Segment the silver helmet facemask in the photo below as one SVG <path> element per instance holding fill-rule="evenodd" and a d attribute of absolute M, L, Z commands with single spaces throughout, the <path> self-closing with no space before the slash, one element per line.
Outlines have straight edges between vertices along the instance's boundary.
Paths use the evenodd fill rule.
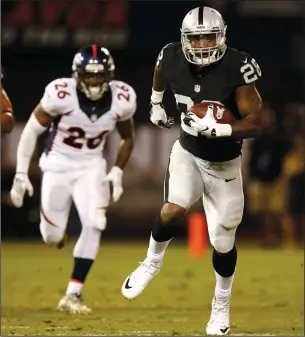
<path fill-rule="evenodd" d="M 227 49 L 226 40 L 226 31 L 227 27 L 220 13 L 215 10 L 208 7 L 198 7 L 188 13 L 184 18 L 181 29 L 181 41 L 183 53 L 188 61 L 199 66 L 205 66 L 218 61 L 223 57 Z"/>

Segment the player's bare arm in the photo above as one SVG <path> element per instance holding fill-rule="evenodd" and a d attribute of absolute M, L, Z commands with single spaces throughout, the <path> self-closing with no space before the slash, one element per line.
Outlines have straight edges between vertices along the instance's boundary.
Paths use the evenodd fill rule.
<path fill-rule="evenodd" d="M 116 126 L 118 132 L 121 138 L 121 141 L 116 161 L 114 165 L 104 180 L 112 183 L 113 190 L 112 197 L 114 202 L 117 202 L 123 193 L 122 179 L 123 177 L 123 171 L 130 157 L 133 148 L 134 142 L 134 123 L 132 117 L 127 120 L 117 123 Z"/>
<path fill-rule="evenodd" d="M 164 92 L 166 88 L 167 84 L 167 80 L 161 69 L 160 64 L 162 62 L 164 47 L 158 57 L 157 63 L 154 70 L 153 81 L 152 93 L 151 98 L 151 109 L 150 114 L 151 114 L 150 118 L 151 122 L 161 128 L 169 128 L 173 125 L 174 121 L 173 117 L 168 117 L 162 103 Z"/>
<path fill-rule="evenodd" d="M 153 83 L 153 90 L 155 90 L 157 92 L 162 92 L 162 94 L 165 90 L 167 85 L 167 81 L 165 76 L 162 71 L 157 65 L 154 70 Z"/>
<path fill-rule="evenodd" d="M 12 105 L 8 96 L 4 89 L 2 87 L 2 91 L 1 96 L 2 96 L 1 101 L 2 105 L 1 110 L 1 132 L 4 133 L 9 133 L 12 131 L 15 124 L 15 118 L 14 118 Z"/>
<path fill-rule="evenodd" d="M 236 103 L 242 119 L 234 121 L 232 125 L 232 137 L 241 138 L 249 138 L 256 137 L 260 135 L 262 131 L 262 101 L 261 97 L 254 84 L 238 87 L 235 94 Z"/>
<path fill-rule="evenodd" d="M 235 119 L 231 124 L 219 124 L 210 113 L 212 111 L 208 110 L 206 116 L 200 120 L 192 111 L 188 111 L 188 115 L 192 120 L 190 123 L 192 127 L 203 135 L 209 138 L 218 137 L 228 137 L 242 139 L 250 138 L 259 136 L 262 131 L 262 99 L 254 83 L 242 85 L 236 89 L 234 94 L 236 105 L 238 112 L 241 117 L 240 119 Z"/>
<path fill-rule="evenodd" d="M 125 167 L 130 157 L 134 144 L 134 123 L 133 118 L 128 119 L 128 120 L 117 123 L 116 127 L 121 139 L 120 147 L 119 148 L 117 158 L 115 165 L 116 166 L 123 170 Z"/>
<path fill-rule="evenodd" d="M 40 103 L 39 103 L 34 110 L 33 113 L 34 114 L 36 118 L 38 123 L 42 126 L 46 128 L 48 128 L 51 124 L 54 119 L 54 118 L 43 109 Z"/>

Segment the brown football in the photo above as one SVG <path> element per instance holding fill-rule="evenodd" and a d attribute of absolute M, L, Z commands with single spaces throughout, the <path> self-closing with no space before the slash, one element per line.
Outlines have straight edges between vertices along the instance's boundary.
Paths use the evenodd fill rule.
<path fill-rule="evenodd" d="M 205 117 L 208 110 L 213 110 L 213 115 L 218 124 L 231 124 L 235 119 L 233 115 L 230 110 L 225 107 L 222 103 L 218 102 L 216 102 L 204 101 L 199 104 L 195 105 L 190 109 L 196 116 L 200 118 L 204 118 Z"/>

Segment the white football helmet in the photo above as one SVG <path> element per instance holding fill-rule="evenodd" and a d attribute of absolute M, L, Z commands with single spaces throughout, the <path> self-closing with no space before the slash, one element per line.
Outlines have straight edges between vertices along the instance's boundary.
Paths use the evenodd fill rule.
<path fill-rule="evenodd" d="M 188 61 L 199 66 L 205 66 L 218 61 L 223 57 L 227 49 L 226 40 L 226 31 L 227 27 L 221 14 L 213 8 L 201 6 L 194 9 L 187 13 L 182 23 L 181 32 L 181 40 L 183 53 Z"/>

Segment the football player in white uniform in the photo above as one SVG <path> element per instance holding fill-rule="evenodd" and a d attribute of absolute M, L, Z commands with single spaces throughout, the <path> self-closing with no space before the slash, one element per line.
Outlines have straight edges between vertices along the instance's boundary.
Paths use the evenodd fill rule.
<path fill-rule="evenodd" d="M 123 170 L 131 154 L 134 141 L 133 116 L 136 110 L 136 95 L 132 87 L 123 82 L 113 80 L 115 67 L 112 57 L 107 49 L 93 45 L 81 49 L 74 57 L 72 68 L 73 77 L 57 79 L 48 84 L 41 100 L 30 117 L 20 138 L 17 153 L 17 165 L 11 193 L 12 202 L 17 207 L 22 207 L 25 191 L 32 197 L 33 188 L 28 176 L 29 164 L 39 135 L 48 130 L 49 134 L 47 145 L 40 159 L 40 167 L 43 173 L 41 195 L 40 229 L 43 240 L 48 244 L 54 244 L 61 248 L 64 238 L 71 204 L 73 199 L 82 224 L 82 230 L 73 252 L 74 267 L 65 295 L 58 304 L 58 310 L 76 313 L 90 313 L 91 309 L 83 304 L 81 293 L 85 280 L 99 250 L 101 233 L 106 227 L 106 212 L 110 198 L 109 183 L 112 183 L 112 198 L 115 203 L 123 193 L 122 182 Z M 116 128 L 122 139 L 115 164 L 107 175 L 106 170 L 106 162 L 102 155 L 106 136 Z"/>

